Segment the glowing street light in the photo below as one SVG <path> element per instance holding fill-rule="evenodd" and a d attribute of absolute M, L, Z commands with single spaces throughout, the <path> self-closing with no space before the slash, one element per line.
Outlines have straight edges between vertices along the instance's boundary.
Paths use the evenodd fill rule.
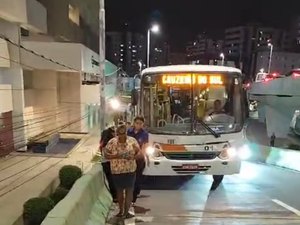
<path fill-rule="evenodd" d="M 155 24 L 149 29 L 148 28 L 147 37 L 147 67 L 151 66 L 150 65 L 150 46 L 151 32 L 153 33 L 157 33 L 161 30 L 160 29 L 159 25 Z"/>
<path fill-rule="evenodd" d="M 221 53 L 220 56 L 221 60 L 222 58 L 222 63 L 221 63 L 223 67 L 224 65 L 225 57 L 224 53 Z"/>
<path fill-rule="evenodd" d="M 269 62 L 268 69 L 268 73 L 270 73 L 271 69 L 272 60 L 273 52 L 273 48 L 274 48 L 273 44 L 269 43 L 268 42 L 268 47 L 270 47 L 270 51 Z"/>

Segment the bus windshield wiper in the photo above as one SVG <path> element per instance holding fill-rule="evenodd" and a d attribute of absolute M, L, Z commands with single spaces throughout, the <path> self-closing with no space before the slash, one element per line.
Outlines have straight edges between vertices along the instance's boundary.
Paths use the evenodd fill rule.
<path fill-rule="evenodd" d="M 199 119 L 195 121 L 198 122 L 207 130 L 216 138 L 220 138 L 222 136 L 220 134 L 216 132 L 206 124 L 203 120 Z"/>

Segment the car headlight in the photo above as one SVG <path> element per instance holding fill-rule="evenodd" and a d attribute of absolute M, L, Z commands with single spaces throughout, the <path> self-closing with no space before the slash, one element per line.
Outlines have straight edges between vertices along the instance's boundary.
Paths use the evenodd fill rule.
<path fill-rule="evenodd" d="M 145 150 L 146 154 L 150 157 L 161 157 L 162 155 L 161 150 L 160 152 L 160 147 L 157 145 L 153 145 L 155 146 L 148 146 Z"/>
<path fill-rule="evenodd" d="M 227 145 L 224 145 L 223 149 L 219 155 L 219 158 L 223 160 L 226 160 L 234 158 L 237 156 L 237 150 L 235 148 L 231 147 L 230 146 L 226 144 Z"/>

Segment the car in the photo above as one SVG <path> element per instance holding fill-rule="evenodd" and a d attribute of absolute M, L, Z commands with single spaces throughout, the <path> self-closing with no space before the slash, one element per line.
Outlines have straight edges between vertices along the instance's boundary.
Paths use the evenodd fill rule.
<path fill-rule="evenodd" d="M 293 76 L 295 78 L 300 78 L 300 68 L 296 68 L 298 69 L 294 69 L 289 72 L 286 76 L 287 77 Z"/>
<path fill-rule="evenodd" d="M 255 82 L 263 82 L 265 78 L 267 75 L 267 73 L 261 72 L 257 74 L 255 80 Z"/>

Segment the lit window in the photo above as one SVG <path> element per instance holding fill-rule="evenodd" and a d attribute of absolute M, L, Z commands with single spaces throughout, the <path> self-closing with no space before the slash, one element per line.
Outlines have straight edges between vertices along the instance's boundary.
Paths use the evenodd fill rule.
<path fill-rule="evenodd" d="M 71 21 L 79 26 L 80 24 L 80 13 L 78 8 L 76 8 L 69 4 L 69 18 Z"/>

